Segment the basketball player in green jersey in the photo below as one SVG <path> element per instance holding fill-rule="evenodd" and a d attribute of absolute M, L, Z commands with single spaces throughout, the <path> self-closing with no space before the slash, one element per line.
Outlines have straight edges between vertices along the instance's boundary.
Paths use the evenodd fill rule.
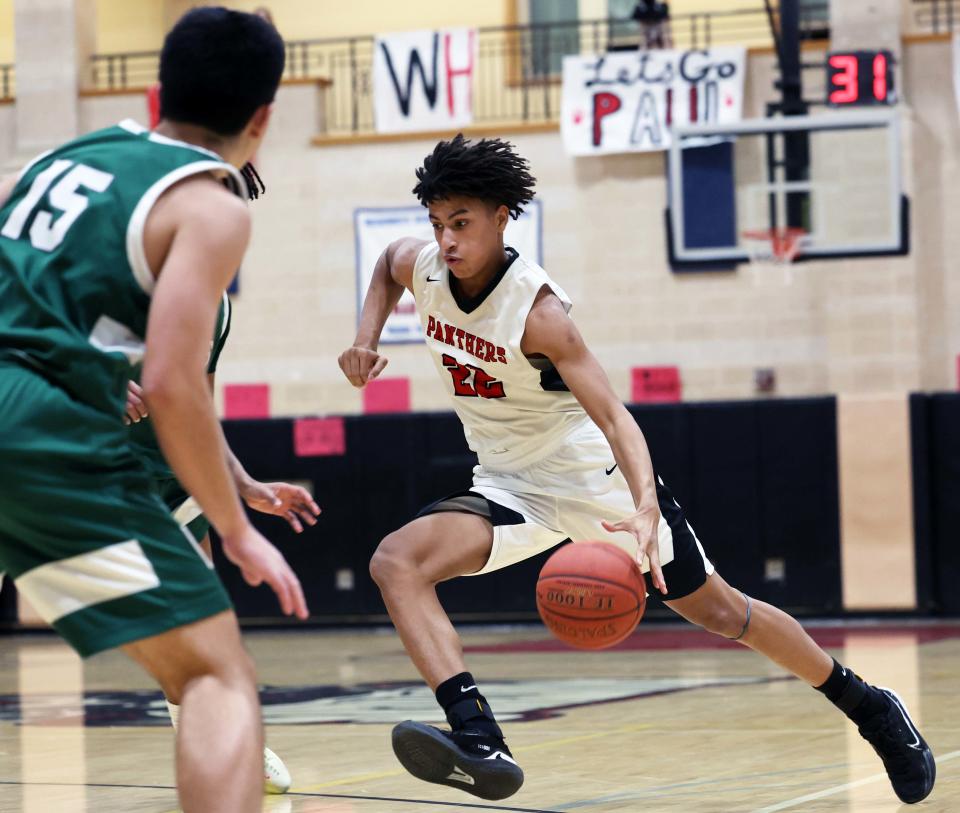
<path fill-rule="evenodd" d="M 219 8 L 201 8 L 184 15 L 165 40 L 160 63 L 162 121 L 153 134 L 129 122 L 87 135 L 39 157 L 15 178 L 0 184 L 0 505 L 0 569 L 14 579 L 21 594 L 83 657 L 119 646 L 157 680 L 167 697 L 182 706 L 176 747 L 179 797 L 185 813 L 251 813 L 261 808 L 263 736 L 254 671 L 224 589 L 198 545 L 170 516 L 145 465 L 132 451 L 122 419 L 132 365 L 143 357 L 142 392 L 165 459 L 220 534 L 225 555 L 252 585 L 269 583 L 285 613 L 305 618 L 308 612 L 300 584 L 280 553 L 249 524 L 236 491 L 205 375 L 209 342 L 223 290 L 242 259 L 251 233 L 240 172 L 263 140 L 284 62 L 284 44 L 275 30 L 259 18 Z"/>
<path fill-rule="evenodd" d="M 128 385 L 126 413 L 123 420 L 130 426 L 130 441 L 136 454 L 144 461 L 155 480 L 158 492 L 172 515 L 198 542 L 206 555 L 212 559 L 212 550 L 209 535 L 210 524 L 193 498 L 185 491 L 164 459 L 151 424 L 147 419 L 149 414 L 142 396 L 142 388 L 132 378 Z M 242 501 L 255 510 L 284 517 L 296 533 L 302 533 L 304 525 L 315 525 L 320 510 L 305 488 L 286 483 L 261 483 L 251 477 L 231 450 L 227 447 L 228 463 Z M 219 309 L 206 371 L 212 388 L 217 365 L 229 334 L 232 317 L 232 306 L 229 298 L 225 293 Z M 268 793 L 283 794 L 290 788 L 292 781 L 289 771 L 278 755 L 265 745 L 263 761 L 264 788 Z M 167 706 L 174 728 L 178 725 L 179 707 L 167 699 Z"/>

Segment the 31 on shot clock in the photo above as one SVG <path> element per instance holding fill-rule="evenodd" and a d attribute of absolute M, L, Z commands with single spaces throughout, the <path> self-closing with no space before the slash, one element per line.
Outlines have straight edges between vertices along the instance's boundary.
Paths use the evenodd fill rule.
<path fill-rule="evenodd" d="M 873 105 L 891 105 L 897 102 L 894 84 L 894 56 L 887 50 L 865 51 L 831 52 L 827 57 L 827 104 L 835 107 Z"/>

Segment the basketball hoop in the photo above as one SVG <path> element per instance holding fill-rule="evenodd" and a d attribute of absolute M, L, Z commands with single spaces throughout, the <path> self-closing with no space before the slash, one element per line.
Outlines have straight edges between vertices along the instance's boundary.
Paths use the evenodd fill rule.
<path fill-rule="evenodd" d="M 801 254 L 810 237 L 809 233 L 803 228 L 786 226 L 742 231 L 742 242 L 747 251 L 754 274 L 755 283 L 766 277 L 762 272 L 780 269 L 785 285 L 793 281 L 789 267 Z"/>

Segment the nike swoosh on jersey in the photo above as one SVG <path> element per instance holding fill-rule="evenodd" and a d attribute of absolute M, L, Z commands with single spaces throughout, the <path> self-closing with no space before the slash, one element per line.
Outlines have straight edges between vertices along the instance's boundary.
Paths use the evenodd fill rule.
<path fill-rule="evenodd" d="M 618 464 L 615 463 L 611 468 L 607 469 L 605 469 L 605 472 L 608 476 L 612 474 L 617 467 Z"/>
<path fill-rule="evenodd" d="M 467 692 L 474 689 L 478 689 L 478 686 L 476 684 L 466 687 L 460 687 L 460 692 L 463 693 Z"/>
<path fill-rule="evenodd" d="M 426 279 L 427 282 L 436 282 L 440 281 L 443 277 L 437 277 L 433 278 L 428 276 Z"/>

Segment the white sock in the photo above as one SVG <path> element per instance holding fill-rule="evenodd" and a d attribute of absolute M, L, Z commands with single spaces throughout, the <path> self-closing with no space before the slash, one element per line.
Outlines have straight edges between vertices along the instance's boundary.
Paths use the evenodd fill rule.
<path fill-rule="evenodd" d="M 174 704 L 167 700 L 166 701 L 166 705 L 170 716 L 171 722 L 175 730 L 177 729 L 180 709 L 179 705 Z"/>

